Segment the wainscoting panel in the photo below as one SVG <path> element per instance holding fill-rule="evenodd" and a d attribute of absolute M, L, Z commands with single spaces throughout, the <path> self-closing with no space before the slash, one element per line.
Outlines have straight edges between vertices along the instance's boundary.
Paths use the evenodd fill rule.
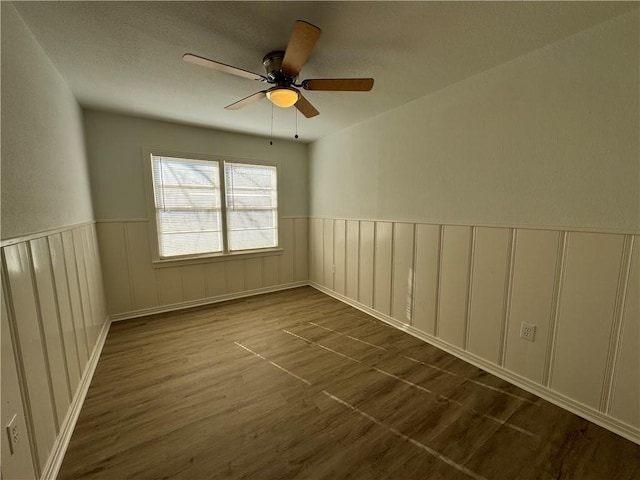
<path fill-rule="evenodd" d="M 309 228 L 308 219 L 306 218 L 297 218 L 293 219 L 295 232 L 294 239 L 294 282 L 308 281 L 309 277 L 309 272 L 308 268 L 309 262 Z M 288 283 L 285 279 L 281 279 L 279 283 L 284 284 Z M 287 248 L 285 244 L 285 249 Z"/>
<path fill-rule="evenodd" d="M 279 284 L 279 280 L 280 272 L 278 261 L 278 257 L 272 256 L 267 257 L 262 257 L 262 276 L 263 274 L 262 282 L 264 287 L 269 287 L 274 286 Z M 197 298 L 204 298 L 207 296 L 204 294 Z M 293 275 L 290 276 L 287 274 L 287 278 L 293 278 Z M 293 269 L 293 264 L 291 261 L 291 269 Z M 287 267 L 287 273 L 290 270 Z"/>
<path fill-rule="evenodd" d="M 244 260 L 238 259 L 225 262 L 226 288 L 226 293 L 238 293 L 245 290 L 245 279 Z"/>
<path fill-rule="evenodd" d="M 78 351 L 80 371 L 83 371 L 89 357 L 86 323 L 82 306 L 78 275 L 75 256 L 72 231 L 65 231 L 61 233 L 68 287 L 74 330 Z"/>
<path fill-rule="evenodd" d="M 437 328 L 437 335 L 445 341 L 460 348 L 465 348 L 466 338 L 468 303 L 468 288 L 470 281 L 470 264 L 472 228 L 463 226 L 444 226 L 440 277 L 440 292 Z"/>
<path fill-rule="evenodd" d="M 183 301 L 191 301 L 206 297 L 204 273 L 204 267 L 201 263 L 194 265 L 188 265 L 183 267 L 181 276 L 182 282 Z M 277 275 L 277 268 L 276 270 L 275 269 Z"/>
<path fill-rule="evenodd" d="M 132 294 L 134 301 L 134 308 L 141 309 L 157 306 L 160 302 L 156 271 L 153 267 L 152 262 L 151 245 L 149 235 L 149 228 L 147 222 L 129 222 L 125 224 L 126 238 L 126 247 L 128 255 L 127 261 L 131 277 Z M 108 298 L 108 312 L 113 313 L 110 300 Z M 99 238 L 98 243 L 101 249 L 104 242 L 103 238 Z M 105 284 L 106 291 L 109 295 L 111 289 L 109 284 Z M 105 270 L 111 269 L 111 264 L 104 263 Z"/>
<path fill-rule="evenodd" d="M 334 220 L 334 236 L 335 240 L 334 247 L 334 263 L 335 267 L 334 284 L 334 290 L 343 295 L 345 294 L 346 268 L 345 258 L 346 252 L 346 222 L 343 220 Z"/>
<path fill-rule="evenodd" d="M 376 222 L 375 227 L 374 277 L 374 308 L 378 311 L 390 316 L 391 291 L 392 257 L 393 252 L 392 248 L 393 230 L 393 224 L 388 222 Z"/>
<path fill-rule="evenodd" d="M 41 328 L 31 270 L 28 242 L 23 242 L 3 248 L 7 274 L 7 291 L 11 300 L 9 304 L 14 322 L 14 337 L 19 353 L 18 363 L 21 367 L 25 380 L 25 389 L 28 393 L 31 417 L 31 426 L 35 441 L 33 446 L 37 457 L 37 464 L 41 469 L 46 462 L 57 434 L 57 423 L 52 390 L 52 383 L 48 374 L 47 358 L 43 343 Z"/>
<path fill-rule="evenodd" d="M 555 346 L 552 359 L 550 384 L 551 388 L 594 408 L 599 408 L 605 379 L 605 372 L 611 339 L 619 279 L 621 271 L 624 237 L 618 235 L 594 234 L 572 232 L 568 234 L 564 275 L 561 287 L 561 301 L 558 314 L 558 322 Z"/>
<path fill-rule="evenodd" d="M 428 334 L 435 335 L 438 302 L 440 259 L 440 249 L 441 227 L 436 225 L 419 224 L 415 226 L 416 232 L 416 242 L 414 268 L 415 272 L 414 283 L 414 309 L 412 326 Z"/>
<path fill-rule="evenodd" d="M 243 260 L 244 264 L 244 290 L 254 290 L 259 289 L 263 287 L 262 276 L 263 278 L 262 265 L 262 258 L 251 258 Z"/>
<path fill-rule="evenodd" d="M 73 241 L 73 251 L 75 255 L 75 263 L 78 280 L 82 313 L 81 319 L 83 320 L 85 329 L 88 357 L 90 356 L 91 352 L 90 346 L 95 344 L 99 331 L 96 320 L 94 318 L 95 313 L 93 309 L 91 298 L 88 268 L 85 262 L 85 258 L 88 258 L 88 254 L 85 250 L 82 239 L 83 236 L 81 230 L 76 229 L 71 232 Z"/>
<path fill-rule="evenodd" d="M 207 297 L 214 297 L 224 295 L 227 291 L 226 287 L 225 264 L 221 262 L 204 264 L 205 280 L 205 291 Z"/>
<path fill-rule="evenodd" d="M 346 225 L 345 244 L 346 285 L 344 293 L 311 278 L 310 283 L 383 320 L 614 431 L 640 444 L 640 271 L 639 236 L 630 234 L 512 226 L 443 225 L 380 222 L 368 220 L 311 218 L 310 223 Z M 333 229 L 333 243 L 324 232 L 319 235 L 322 245 L 333 244 L 332 259 L 341 258 L 342 226 Z M 533 343 L 520 337 L 520 326 L 524 321 L 537 327 Z M 310 265 L 327 265 L 323 248 L 311 248 Z M 411 322 L 406 318 L 407 310 L 412 312 Z"/>
<path fill-rule="evenodd" d="M 399 321 L 407 324 L 411 324 L 413 305 L 412 306 L 414 273 L 413 269 L 414 259 L 414 224 L 395 223 L 393 227 L 393 262 L 392 301 L 391 316 Z"/>
<path fill-rule="evenodd" d="M 359 263 L 359 222 L 355 221 L 347 221 L 346 254 L 345 262 L 346 266 L 346 296 L 356 301 L 358 300 Z"/>
<path fill-rule="evenodd" d="M 358 301 L 366 306 L 373 307 L 374 253 L 374 242 L 375 226 L 374 222 L 366 221 L 361 221 L 360 226 L 359 265 L 359 288 Z"/>
<path fill-rule="evenodd" d="M 303 281 L 307 282 L 309 241 L 313 252 L 319 248 L 324 252 L 324 223 L 322 219 L 309 223 L 307 218 L 298 217 L 280 219 L 280 238 L 282 251 L 263 256 L 238 256 L 206 259 L 190 262 L 153 264 L 148 222 L 140 220 L 118 220 L 98 222 L 98 235 L 100 251 L 103 266 L 108 313 L 116 318 L 123 318 L 157 312 L 170 307 L 175 308 L 213 302 L 247 292 L 258 293 L 267 289 L 277 289 L 283 286 L 296 284 L 294 279 L 304 275 Z M 322 253 L 313 257 L 320 260 L 310 267 L 317 280 L 324 280 L 324 258 Z M 333 241 L 332 235 L 327 237 L 332 245 Z"/>
<path fill-rule="evenodd" d="M 12 339 L 12 334 L 5 302 L 4 290 L 0 294 L 1 309 L 0 313 L 1 329 L 0 333 L 1 347 L 1 379 L 2 407 L 0 411 L 2 426 L 10 424 L 15 414 L 15 423 L 20 432 L 24 433 L 23 437 L 28 438 L 27 421 L 21 396 L 21 391 Z M 3 440 L 1 444 L 2 470 L 3 479 L 32 479 L 36 477 L 33 461 L 33 455 L 29 441 L 23 441 L 12 455 L 8 442 L 3 434 Z"/>
<path fill-rule="evenodd" d="M 158 269 L 156 276 L 159 297 L 161 304 L 175 304 L 180 303 L 184 300 L 182 288 L 182 270 L 178 267 L 168 268 Z"/>
<path fill-rule="evenodd" d="M 101 257 L 102 265 L 110 268 L 103 268 L 104 284 L 109 285 L 108 300 L 110 307 L 115 311 L 130 311 L 134 309 L 133 288 L 130 282 L 131 277 L 129 269 L 127 250 L 126 231 L 126 224 L 119 222 L 109 222 L 107 223 L 98 223 L 96 226 L 97 234 L 100 240 L 99 247 Z"/>
<path fill-rule="evenodd" d="M 324 284 L 324 254 L 323 249 L 324 237 L 323 230 L 324 220 L 315 218 L 310 220 L 309 229 L 309 253 L 310 257 L 309 266 L 309 278 L 318 284 Z"/>
<path fill-rule="evenodd" d="M 640 242 L 640 236 L 634 236 L 633 240 L 628 283 L 624 300 L 621 329 L 618 339 L 619 345 L 619 354 L 615 360 L 611 406 L 610 410 L 612 416 L 632 425 L 640 425 Z"/>
<path fill-rule="evenodd" d="M 56 417 L 56 426 L 62 424 L 70 404 L 72 394 L 68 381 L 65 356 L 63 350 L 62 334 L 58 320 L 58 315 L 54 289 L 49 250 L 46 238 L 38 238 L 30 241 L 33 269 L 38 297 L 38 306 L 41 320 L 43 337 L 45 344 L 52 390 Z"/>
<path fill-rule="evenodd" d="M 285 220 L 280 222 L 282 246 L 284 250 L 283 254 L 278 257 L 280 258 L 268 257 L 276 260 L 278 265 L 276 268 L 279 280 L 276 280 L 276 283 L 285 284 L 293 282 L 295 275 L 295 268 L 294 247 L 297 243 L 294 228 L 294 222 Z"/>
<path fill-rule="evenodd" d="M 477 227 L 475 234 L 475 243 L 472 262 L 472 283 L 470 287 L 469 314 L 467 338 L 468 350 L 473 353 L 494 363 L 501 364 L 505 323 L 510 252 L 512 233 L 511 229 Z"/>
<path fill-rule="evenodd" d="M 103 330 L 106 307 L 104 292 L 104 284 L 102 278 L 100 259 L 95 226 L 92 227 L 83 229 L 83 239 L 87 256 L 85 263 L 87 266 L 87 272 L 90 297 L 93 305 L 94 313 L 94 323 L 97 327 L 98 336 Z"/>
<path fill-rule="evenodd" d="M 3 301 L 2 322 L 2 416 L 17 414 L 22 433 L 15 455 L 5 456 L 8 438 L 2 434 L 3 468 L 4 478 L 32 478 L 50 474 L 49 467 L 56 459 L 63 436 L 69 433 L 73 406 L 82 403 L 80 380 L 86 373 L 88 358 L 95 355 L 99 339 L 98 331 L 102 332 L 107 319 L 104 306 L 100 265 L 98 261 L 93 223 L 3 241 L 2 254 Z M 18 470 L 28 473 L 12 476 L 8 472 Z M 24 461 L 30 457 L 31 468 Z M 15 374 L 11 372 L 15 364 Z"/>
<path fill-rule="evenodd" d="M 70 392 L 75 392 L 78 386 L 82 373 L 82 366 L 80 362 L 76 335 L 71 306 L 69 287 L 66 271 L 61 234 L 55 234 L 48 237 L 48 241 L 53 271 L 53 276 L 57 300 L 59 319 L 62 331 L 64 349 L 68 376 L 70 387 Z"/>
<path fill-rule="evenodd" d="M 334 288 L 334 225 L 332 219 L 325 219 L 323 229 L 323 241 L 324 261 L 323 265 L 324 277 L 323 285 L 333 290 Z"/>
<path fill-rule="evenodd" d="M 516 238 L 513 263 L 511 301 L 508 316 L 507 337 L 504 367 L 540 384 L 545 384 L 545 372 L 552 321 L 555 305 L 555 293 L 557 262 L 561 232 L 555 231 L 518 229 L 516 233 Z M 520 336 L 520 329 L 522 321 L 536 326 L 534 342 L 525 341 Z"/>

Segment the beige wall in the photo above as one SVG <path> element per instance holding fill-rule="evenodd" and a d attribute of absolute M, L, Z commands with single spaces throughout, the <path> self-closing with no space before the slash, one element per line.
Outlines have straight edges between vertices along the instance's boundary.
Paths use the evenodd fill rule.
<path fill-rule="evenodd" d="M 638 290 L 640 271 L 638 256 L 640 224 L 639 17 L 638 10 L 627 14 L 316 142 L 310 146 L 310 280 L 314 284 L 437 345 L 544 396 L 640 443 L 640 386 Z M 523 321 L 538 326 L 534 343 L 521 339 L 518 332 Z"/>
<path fill-rule="evenodd" d="M 280 164 L 279 181 L 279 198 L 280 214 L 284 216 L 306 216 L 308 212 L 308 172 L 306 144 L 276 139 L 271 147 L 268 139 L 253 136 L 129 116 L 93 110 L 84 110 L 84 124 L 95 215 L 98 220 L 129 219 L 147 218 L 142 148 L 155 148 L 178 152 L 231 157 L 249 159 L 278 160 Z"/>
<path fill-rule="evenodd" d="M 90 362 L 106 320 L 100 267 L 85 158 L 80 109 L 63 80 L 44 54 L 11 4 L 3 1 L 2 8 L 2 277 L 2 363 L 1 412 L 2 479 L 49 478 L 56 451 L 66 433 L 70 433 L 69 417 L 89 376 Z M 16 414 L 19 439 L 15 453 L 11 454 L 4 428 Z"/>
<path fill-rule="evenodd" d="M 638 11 L 634 11 L 352 127 L 319 140 L 310 146 L 311 215 L 325 217 L 444 223 L 575 227 L 640 230 L 640 156 Z"/>
<path fill-rule="evenodd" d="M 2 1 L 2 68 L 1 111 L 2 129 L 1 133 L 2 151 L 1 200 L 2 205 L 1 226 L 1 239 L 43 231 L 63 225 L 72 225 L 91 220 L 93 216 L 83 137 L 81 111 L 70 90 L 19 16 L 13 5 Z"/>
<path fill-rule="evenodd" d="M 109 314 L 119 317 L 208 302 L 290 286 L 307 280 L 307 249 L 308 181 L 307 146 L 301 143 L 277 140 L 270 147 L 269 139 L 90 110 L 84 113 L 93 197 L 98 223 L 98 232 Z M 148 212 L 142 154 L 144 148 L 245 159 L 272 160 L 279 162 L 279 201 L 281 253 L 249 258 L 242 255 L 188 264 L 153 265 L 149 222 L 154 212 Z"/>

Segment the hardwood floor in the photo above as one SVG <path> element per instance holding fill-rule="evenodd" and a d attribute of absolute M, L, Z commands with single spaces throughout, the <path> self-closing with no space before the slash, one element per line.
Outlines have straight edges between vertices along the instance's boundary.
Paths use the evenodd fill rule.
<path fill-rule="evenodd" d="M 640 446 L 624 439 L 308 287 L 185 311 L 113 323 L 58 479 L 433 479 L 592 479 L 640 479 Z"/>

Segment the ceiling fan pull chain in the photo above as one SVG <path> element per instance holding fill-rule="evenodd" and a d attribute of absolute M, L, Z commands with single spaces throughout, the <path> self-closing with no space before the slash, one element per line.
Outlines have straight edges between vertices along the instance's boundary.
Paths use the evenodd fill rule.
<path fill-rule="evenodd" d="M 271 105 L 271 124 L 270 141 L 270 145 L 273 145 L 273 102 Z"/>
<path fill-rule="evenodd" d="M 295 109 L 295 134 L 294 138 L 297 139 L 298 139 L 298 111 L 299 110 Z"/>

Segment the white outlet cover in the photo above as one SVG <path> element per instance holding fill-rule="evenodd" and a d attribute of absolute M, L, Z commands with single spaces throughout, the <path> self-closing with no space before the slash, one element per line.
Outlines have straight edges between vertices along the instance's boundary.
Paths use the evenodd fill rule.
<path fill-rule="evenodd" d="M 536 325 L 530 324 L 526 322 L 522 322 L 521 325 L 520 333 L 520 337 L 525 340 L 532 342 L 535 340 Z"/>

